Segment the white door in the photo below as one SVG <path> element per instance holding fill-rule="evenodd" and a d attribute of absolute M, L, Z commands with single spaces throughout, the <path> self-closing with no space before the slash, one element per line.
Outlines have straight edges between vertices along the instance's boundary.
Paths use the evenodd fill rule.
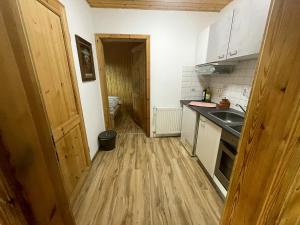
<path fill-rule="evenodd" d="M 251 56 L 255 57 L 259 52 L 261 45 L 266 24 L 270 4 L 270 0 L 239 0 L 234 7 L 234 15 L 232 25 L 231 34 L 227 58 L 243 57 L 244 56 L 251 57 Z"/>
<path fill-rule="evenodd" d="M 181 141 L 184 146 L 191 156 L 192 154 L 193 156 L 193 151 L 195 136 L 196 127 L 197 123 L 197 113 L 188 107 L 184 105 L 183 108 L 182 120 L 181 137 Z"/>
<path fill-rule="evenodd" d="M 218 151 L 219 145 L 222 129 L 218 126 L 213 123 L 202 116 L 200 116 L 198 131 L 196 150 L 196 155 L 206 169 L 212 178 L 213 177 Z"/>

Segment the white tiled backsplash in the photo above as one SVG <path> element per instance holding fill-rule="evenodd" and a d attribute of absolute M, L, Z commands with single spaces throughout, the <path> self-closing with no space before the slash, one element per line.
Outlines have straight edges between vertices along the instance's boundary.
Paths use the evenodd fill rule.
<path fill-rule="evenodd" d="M 184 67 L 182 76 L 182 93 L 181 95 L 182 99 L 202 99 L 202 93 L 203 87 L 209 86 L 212 93 L 212 101 L 217 103 L 224 97 L 228 98 L 231 103 L 230 107 L 241 111 L 241 109 L 235 105 L 239 104 L 246 108 L 247 106 L 252 84 L 252 81 L 254 76 L 257 60 L 248 60 L 239 62 L 232 73 L 228 74 L 223 74 L 208 76 L 201 76 L 196 74 L 193 67 Z"/>
<path fill-rule="evenodd" d="M 195 71 L 195 67 L 193 66 L 184 66 L 182 70 L 182 76 L 181 95 L 181 99 L 184 100 L 200 100 L 202 99 L 202 95 L 203 87 L 206 87 L 208 84 L 208 80 L 202 77 L 197 75 Z"/>

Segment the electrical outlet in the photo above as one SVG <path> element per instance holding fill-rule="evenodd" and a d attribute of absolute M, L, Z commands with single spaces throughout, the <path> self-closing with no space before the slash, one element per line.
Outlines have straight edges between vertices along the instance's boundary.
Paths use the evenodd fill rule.
<path fill-rule="evenodd" d="M 217 88 L 216 90 L 218 98 L 219 97 L 221 97 L 222 93 L 223 90 L 221 88 Z"/>

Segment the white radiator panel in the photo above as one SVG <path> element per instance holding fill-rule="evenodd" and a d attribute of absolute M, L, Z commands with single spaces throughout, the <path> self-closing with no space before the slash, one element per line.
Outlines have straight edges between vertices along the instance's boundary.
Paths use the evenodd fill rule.
<path fill-rule="evenodd" d="M 182 108 L 154 108 L 154 124 L 155 128 L 154 133 L 156 135 L 179 135 L 181 132 L 181 124 L 182 112 Z"/>

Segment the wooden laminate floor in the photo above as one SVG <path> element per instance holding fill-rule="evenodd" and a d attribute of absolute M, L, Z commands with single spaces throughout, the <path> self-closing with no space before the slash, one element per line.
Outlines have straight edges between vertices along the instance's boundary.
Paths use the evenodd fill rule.
<path fill-rule="evenodd" d="M 190 157 L 180 143 L 180 138 L 148 138 L 141 132 L 136 132 L 136 128 L 134 124 L 122 124 L 128 129 L 122 129 L 117 138 L 117 147 L 113 151 L 105 152 L 99 152 L 94 161 L 90 172 L 73 206 L 73 211 L 78 225 L 214 225 L 218 224 L 223 203 L 215 191 L 202 170 L 195 160 Z M 133 123 L 130 119 L 126 123 Z"/>
<path fill-rule="evenodd" d="M 115 126 L 116 124 L 115 130 L 116 130 L 118 134 L 125 133 L 137 134 L 138 133 L 143 133 L 143 132 L 142 128 L 138 126 L 128 114 L 120 114 L 116 119 Z"/>

